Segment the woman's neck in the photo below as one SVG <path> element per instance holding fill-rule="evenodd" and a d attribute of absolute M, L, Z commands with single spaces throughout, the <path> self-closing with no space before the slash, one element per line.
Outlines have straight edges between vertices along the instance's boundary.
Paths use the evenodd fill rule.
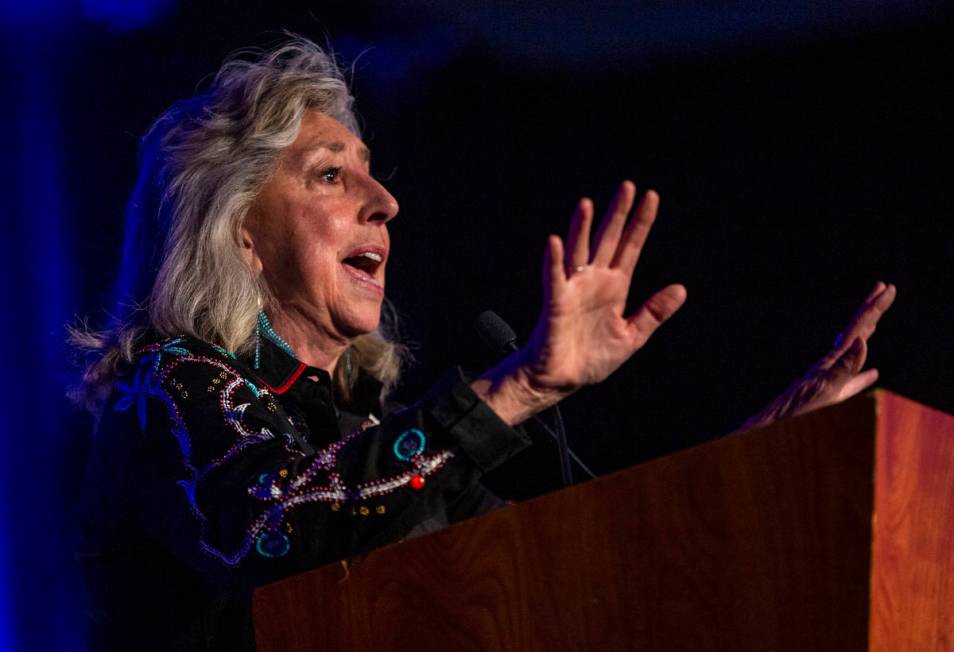
<path fill-rule="evenodd" d="M 277 334 L 290 345 L 297 359 L 308 366 L 323 369 L 333 376 L 338 360 L 351 344 L 349 339 L 338 336 L 332 336 L 306 315 L 297 310 L 277 309 L 268 308 L 267 316 Z"/>

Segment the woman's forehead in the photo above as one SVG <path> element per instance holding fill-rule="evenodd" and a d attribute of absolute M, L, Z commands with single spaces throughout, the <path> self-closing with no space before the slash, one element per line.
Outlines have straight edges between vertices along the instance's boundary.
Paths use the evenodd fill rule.
<path fill-rule="evenodd" d="M 303 119 L 301 128 L 295 141 L 286 151 L 286 155 L 296 158 L 308 158 L 312 155 L 323 150 L 333 153 L 339 153 L 352 150 L 364 161 L 370 161 L 370 152 L 366 145 L 351 131 L 336 119 L 318 112 L 308 112 Z"/>

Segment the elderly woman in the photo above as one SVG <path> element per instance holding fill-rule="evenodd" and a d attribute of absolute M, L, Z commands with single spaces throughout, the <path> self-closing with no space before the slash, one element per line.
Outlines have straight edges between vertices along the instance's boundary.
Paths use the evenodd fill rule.
<path fill-rule="evenodd" d="M 140 180 L 130 203 L 124 261 L 112 327 L 102 332 L 74 332 L 74 340 L 93 357 L 75 394 L 97 414 L 97 428 L 83 501 L 82 556 L 90 588 L 94 643 L 100 649 L 250 649 L 254 647 L 250 608 L 253 587 L 489 510 L 501 504 L 478 479 L 529 444 L 515 426 L 580 388 L 603 380 L 638 350 L 685 301 L 685 288 L 672 284 L 651 296 L 632 316 L 623 316 L 631 277 L 656 214 L 659 196 L 649 190 L 636 205 L 634 184 L 623 182 L 592 239 L 593 203 L 579 201 L 566 241 L 551 235 L 545 252 L 543 309 L 530 343 L 473 381 L 454 370 L 419 402 L 403 410 L 392 411 L 384 397 L 397 379 L 404 351 L 380 325 L 389 247 L 388 223 L 398 214 L 398 202 L 369 172 L 370 152 L 360 139 L 347 88 L 333 60 L 311 42 L 296 38 L 266 53 L 227 61 L 204 94 L 176 105 L 157 121 L 143 143 Z M 861 372 L 867 339 L 895 291 L 879 283 L 835 350 L 752 423 L 763 422 L 844 398 L 874 383 L 875 371 Z"/>

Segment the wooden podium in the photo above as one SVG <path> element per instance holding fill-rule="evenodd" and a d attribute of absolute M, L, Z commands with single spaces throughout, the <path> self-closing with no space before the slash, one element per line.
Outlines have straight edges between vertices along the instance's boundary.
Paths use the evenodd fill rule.
<path fill-rule="evenodd" d="M 253 601 L 259 651 L 524 650 L 788 650 L 801 652 L 819 650 L 954 650 L 954 418 L 890 393 L 879 391 L 808 415 L 714 441 L 487 515 L 421 538 L 379 549 L 364 557 L 321 568 L 257 590 Z"/>

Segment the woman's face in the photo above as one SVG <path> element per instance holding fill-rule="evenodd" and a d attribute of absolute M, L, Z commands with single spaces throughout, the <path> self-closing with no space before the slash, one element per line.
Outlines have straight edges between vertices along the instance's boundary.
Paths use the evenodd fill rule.
<path fill-rule="evenodd" d="M 243 245 L 253 267 L 261 269 L 284 315 L 322 331 L 314 334 L 346 340 L 377 328 L 384 293 L 385 267 L 389 252 L 388 221 L 398 213 L 398 204 L 392 195 L 369 174 L 369 150 L 354 134 L 336 120 L 318 112 L 308 112 L 295 142 L 281 153 L 277 168 L 254 202 L 242 231 Z"/>

